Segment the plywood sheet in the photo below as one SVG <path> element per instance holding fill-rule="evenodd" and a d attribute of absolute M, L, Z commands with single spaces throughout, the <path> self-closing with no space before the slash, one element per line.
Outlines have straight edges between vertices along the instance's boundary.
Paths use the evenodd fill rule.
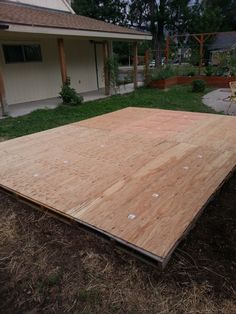
<path fill-rule="evenodd" d="M 52 210 L 60 213 L 113 238 L 163 263 L 168 259 L 173 249 L 211 196 L 230 172 L 236 166 L 236 118 L 209 114 L 183 112 L 138 108 L 127 108 L 122 110 L 76 123 L 1 143 L 0 148 L 0 186 Z"/>

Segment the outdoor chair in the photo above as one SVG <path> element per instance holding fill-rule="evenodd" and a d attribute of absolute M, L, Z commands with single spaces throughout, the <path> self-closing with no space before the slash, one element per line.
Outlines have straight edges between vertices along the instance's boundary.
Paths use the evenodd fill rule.
<path fill-rule="evenodd" d="M 233 82 L 229 82 L 229 84 L 231 91 L 231 95 L 229 96 L 230 102 L 230 104 L 228 108 L 227 113 L 228 114 L 230 109 L 233 102 L 236 102 L 236 81 L 231 81 Z"/>

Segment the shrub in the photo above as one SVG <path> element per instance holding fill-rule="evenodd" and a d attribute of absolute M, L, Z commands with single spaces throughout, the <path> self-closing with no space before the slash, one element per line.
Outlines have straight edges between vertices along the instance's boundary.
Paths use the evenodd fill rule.
<path fill-rule="evenodd" d="M 63 103 L 64 104 L 74 106 L 80 105 L 83 101 L 83 97 L 80 95 L 78 95 L 74 88 L 73 89 L 70 85 L 70 79 L 71 78 L 67 77 L 66 81 L 62 87 L 60 94 L 59 92 L 59 97 L 62 99 Z"/>
<path fill-rule="evenodd" d="M 157 68 L 151 75 L 151 80 L 160 80 L 169 78 L 176 75 L 176 73 L 175 71 L 171 66 L 167 65 L 168 66 Z"/>
<path fill-rule="evenodd" d="M 177 74 L 180 76 L 195 76 L 196 74 L 196 68 L 193 66 L 189 64 L 187 65 L 180 65 L 176 67 Z"/>
<path fill-rule="evenodd" d="M 195 92 L 204 92 L 206 85 L 206 83 L 202 80 L 194 80 L 192 83 L 192 91 Z"/>
<path fill-rule="evenodd" d="M 205 71 L 204 71 L 206 75 L 206 76 L 210 76 L 214 75 L 214 71 L 215 73 L 214 68 L 212 65 L 208 65 L 207 67 L 206 65 Z"/>
<path fill-rule="evenodd" d="M 119 78 L 119 66 L 118 59 L 117 55 L 113 54 L 113 56 L 109 57 L 106 61 L 105 68 L 107 68 L 109 73 L 110 79 L 110 87 L 116 90 L 117 84 L 118 86 L 119 81 L 118 76 Z"/>

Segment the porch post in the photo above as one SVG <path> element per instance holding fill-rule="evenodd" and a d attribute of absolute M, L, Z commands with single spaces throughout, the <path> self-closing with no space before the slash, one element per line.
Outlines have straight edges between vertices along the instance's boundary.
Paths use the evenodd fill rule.
<path fill-rule="evenodd" d="M 149 49 L 145 51 L 145 69 L 144 74 L 145 78 L 145 82 L 146 86 L 148 84 L 149 76 L 149 57 L 150 51 Z"/>
<path fill-rule="evenodd" d="M 204 36 L 202 33 L 200 36 L 200 55 L 199 70 L 199 75 L 201 75 L 201 72 L 203 60 L 203 55 L 204 57 L 203 50 L 204 40 Z"/>
<path fill-rule="evenodd" d="M 57 40 L 58 46 L 59 55 L 60 67 L 62 80 L 62 84 L 66 84 L 65 83 L 67 79 L 67 75 L 66 58 L 64 44 L 64 40 L 62 38 L 58 38 Z"/>
<path fill-rule="evenodd" d="M 108 67 L 107 62 L 109 55 L 109 50 L 108 43 L 109 42 L 105 41 L 103 43 L 103 52 L 104 68 L 104 73 L 105 89 L 105 95 L 110 95 L 110 86 L 109 75 L 109 71 Z"/>
<path fill-rule="evenodd" d="M 136 89 L 138 87 L 137 74 L 138 57 L 138 44 L 139 43 L 135 42 L 133 44 L 133 63 L 134 79 L 133 77 L 134 81 L 134 89 Z"/>
<path fill-rule="evenodd" d="M 4 82 L 1 70 L 0 71 L 0 103 L 1 107 L 0 116 L 4 116 L 7 115 L 8 112 L 7 107 L 8 107 L 5 94 L 5 89 Z"/>
<path fill-rule="evenodd" d="M 170 37 L 171 36 L 167 35 L 166 42 L 166 51 L 165 52 L 166 56 L 164 57 L 166 57 L 165 62 L 167 65 L 169 61 L 169 56 L 170 42 Z"/>

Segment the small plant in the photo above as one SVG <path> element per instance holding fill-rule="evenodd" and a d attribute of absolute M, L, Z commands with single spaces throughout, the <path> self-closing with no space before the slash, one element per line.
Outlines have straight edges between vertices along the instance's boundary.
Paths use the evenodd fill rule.
<path fill-rule="evenodd" d="M 188 76 L 192 77 L 196 75 L 196 74 L 195 70 L 191 70 L 187 73 L 187 77 Z"/>
<path fill-rule="evenodd" d="M 106 62 L 105 66 L 108 70 L 110 79 L 110 87 L 114 89 L 115 93 L 117 88 L 117 87 L 119 84 L 119 79 L 118 81 L 119 73 L 119 67 L 118 58 L 114 53 L 114 55 L 108 58 Z"/>
<path fill-rule="evenodd" d="M 192 92 L 204 92 L 206 85 L 206 83 L 202 80 L 194 80 L 192 83 Z"/>
<path fill-rule="evenodd" d="M 175 70 L 170 66 L 168 65 L 166 66 L 157 68 L 151 75 L 151 80 L 161 80 L 169 78 L 176 75 L 176 74 Z"/>
<path fill-rule="evenodd" d="M 176 71 L 179 76 L 194 76 L 196 75 L 196 71 L 195 67 L 189 64 L 190 65 L 179 65 L 176 67 Z"/>
<path fill-rule="evenodd" d="M 75 89 L 71 87 L 71 84 L 70 79 L 71 78 L 67 77 L 66 81 L 62 87 L 61 92 L 58 94 L 61 96 L 58 96 L 62 99 L 63 103 L 63 104 L 68 105 L 75 106 L 80 105 L 83 101 L 83 97 L 80 95 L 78 95 Z"/>
<path fill-rule="evenodd" d="M 214 75 L 214 67 L 212 65 L 208 65 L 207 67 L 206 65 L 205 72 L 206 76 L 210 76 Z"/>

